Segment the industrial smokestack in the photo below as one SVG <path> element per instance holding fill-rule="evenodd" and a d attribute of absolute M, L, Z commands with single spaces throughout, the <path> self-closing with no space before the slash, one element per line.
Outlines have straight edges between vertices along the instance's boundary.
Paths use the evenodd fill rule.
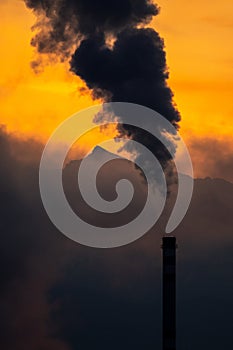
<path fill-rule="evenodd" d="M 176 246 L 176 237 L 163 237 L 162 250 L 163 248 L 163 300 L 162 304 L 163 304 L 162 316 L 163 320 L 163 350 L 176 350 Z"/>

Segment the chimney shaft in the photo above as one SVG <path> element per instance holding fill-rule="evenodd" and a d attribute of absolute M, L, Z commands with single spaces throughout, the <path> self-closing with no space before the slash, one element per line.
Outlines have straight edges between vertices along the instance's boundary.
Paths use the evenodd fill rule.
<path fill-rule="evenodd" d="M 163 252 L 163 309 L 163 350 L 176 350 L 176 246 L 176 237 L 163 237 L 163 242 L 162 246 Z"/>

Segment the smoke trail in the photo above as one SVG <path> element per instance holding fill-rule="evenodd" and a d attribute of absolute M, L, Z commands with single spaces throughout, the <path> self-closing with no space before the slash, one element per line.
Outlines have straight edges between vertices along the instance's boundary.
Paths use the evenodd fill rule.
<path fill-rule="evenodd" d="M 70 55 L 70 70 L 83 79 L 95 98 L 100 97 L 107 101 L 116 101 L 136 103 L 154 109 L 165 117 L 177 128 L 180 116 L 173 102 L 173 93 L 167 84 L 168 74 L 163 41 L 154 29 L 146 27 L 154 16 L 158 14 L 159 8 L 149 0 L 25 0 L 26 5 L 34 11 L 38 18 L 36 26 L 37 32 L 31 43 L 37 48 L 39 53 L 56 54 L 62 59 Z M 161 143 L 145 132 L 128 125 L 119 126 L 120 135 L 127 135 L 134 140 L 142 143 L 154 153 L 165 167 L 171 157 Z M 171 148 L 175 154 L 175 146 L 171 141 Z M 100 121 L 101 115 L 95 120 Z"/>

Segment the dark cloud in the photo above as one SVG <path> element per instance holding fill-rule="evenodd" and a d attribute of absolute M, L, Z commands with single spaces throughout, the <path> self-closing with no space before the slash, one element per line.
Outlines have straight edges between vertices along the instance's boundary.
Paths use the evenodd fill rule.
<path fill-rule="evenodd" d="M 131 27 L 141 23 L 148 23 L 154 15 L 158 14 L 158 7 L 149 0 L 102 0 L 97 2 L 93 0 L 24 0 L 27 6 L 37 12 L 45 14 L 49 21 L 51 21 L 51 33 L 53 33 L 52 39 L 57 40 L 57 43 L 64 38 L 67 28 L 71 28 L 74 32 L 86 35 L 92 34 L 96 32 L 115 32 L 123 29 L 126 27 Z"/>
<path fill-rule="evenodd" d="M 138 29 L 134 28 L 122 32 L 118 35 L 112 49 L 106 47 L 104 37 L 99 35 L 82 41 L 74 55 L 71 62 L 71 69 L 85 81 L 90 89 L 93 89 L 94 93 L 98 95 L 100 89 L 103 94 L 108 92 L 112 95 L 106 97 L 107 101 L 109 99 L 114 102 L 130 102 L 143 105 L 153 109 L 166 116 L 169 121 L 176 122 L 179 120 L 179 114 L 174 109 L 171 103 L 172 95 L 171 90 L 167 87 L 166 80 L 168 76 L 163 42 L 157 33 L 152 29 Z"/>
<path fill-rule="evenodd" d="M 61 57 L 70 51 L 72 45 L 78 41 L 82 36 L 88 36 L 97 33 L 113 34 L 128 27 L 135 26 L 142 23 L 146 24 L 150 21 L 152 17 L 158 13 L 158 7 L 148 0 L 100 0 L 102 1 L 86 0 L 25 0 L 26 5 L 34 11 L 39 17 L 36 27 L 40 31 L 33 39 L 32 44 L 37 47 L 39 53 L 58 53 Z"/>
<path fill-rule="evenodd" d="M 60 327 L 56 335 L 74 347 L 113 349 L 140 349 L 144 347 L 148 349 L 161 348 L 161 253 L 160 249 L 161 241 L 162 223 L 141 239 L 129 246 L 108 250 L 86 252 L 85 258 L 79 255 L 67 271 L 67 275 L 50 291 L 50 297 L 53 302 L 59 299 L 60 305 L 54 314 L 54 318 Z M 231 199 L 233 192 L 233 185 L 223 180 L 196 180 L 194 194 L 190 209 L 182 224 L 176 231 L 178 246 L 177 274 L 178 344 L 179 349 L 216 349 L 228 347 L 233 344 L 233 338 L 231 332 L 232 293 L 233 283 L 230 277 L 233 264 L 232 253 L 233 243 L 232 230 Z"/>
<path fill-rule="evenodd" d="M 124 31 L 117 35 L 113 48 L 106 47 L 104 37 L 100 35 L 83 40 L 73 56 L 71 63 L 71 69 L 85 81 L 87 85 L 93 92 L 94 96 L 100 96 L 104 97 L 106 101 L 119 102 L 129 102 L 143 105 L 157 111 L 168 119 L 171 123 L 177 127 L 180 117 L 178 112 L 174 107 L 172 101 L 172 93 L 166 82 L 168 75 L 166 67 L 166 61 L 163 42 L 157 33 L 151 29 L 140 29 L 132 28 Z M 119 128 L 121 136 L 126 134 L 136 141 L 142 143 L 152 151 L 160 161 L 169 160 L 171 157 L 161 143 L 148 133 L 133 126 L 125 125 Z M 98 118 L 98 122 L 104 122 L 104 117 Z"/>
<path fill-rule="evenodd" d="M 22 141 L 0 128 L 0 157 L 1 161 L 0 172 L 0 211 L 1 215 L 0 230 L 1 234 L 0 257 L 0 306 L 1 312 L 0 329 L 0 347 L 7 350 L 14 348 L 18 350 L 33 349 L 50 349 L 69 350 L 61 341 L 52 338 L 50 334 L 53 327 L 49 320 L 50 307 L 45 294 L 59 274 L 59 267 L 63 258 L 59 257 L 61 246 L 59 238 L 47 219 L 40 200 L 38 186 L 38 163 L 41 153 L 42 145 L 33 140 Z"/>
<path fill-rule="evenodd" d="M 105 101 L 120 102 L 128 102 L 142 105 L 150 108 L 160 113 L 177 128 L 180 117 L 179 113 L 173 103 L 173 94 L 167 83 L 168 74 L 166 64 L 166 59 L 163 40 L 160 37 L 157 32 L 149 28 L 129 28 L 117 34 L 113 47 L 107 47 L 103 33 L 83 39 L 80 45 L 75 52 L 71 61 L 71 70 L 73 71 L 85 81 L 87 85 L 93 92 L 93 97 L 102 97 Z M 168 162 L 172 157 L 161 143 L 148 133 L 141 129 L 125 124 L 119 127 L 119 132 L 120 136 L 126 135 L 134 140 L 143 144 L 153 152 L 160 161 L 164 167 L 168 165 Z M 98 116 L 97 122 L 105 122 L 104 114 L 102 118 Z M 175 147 L 171 141 L 171 148 Z"/>
<path fill-rule="evenodd" d="M 39 197 L 38 180 L 38 161 L 42 146 L 31 140 L 20 141 L 2 130 L 0 134 L 1 177 L 0 175 L 1 244 L 0 248 L 1 276 L 0 306 L 1 310 L 1 327 L 0 348 L 8 350 L 54 350 L 69 350 L 78 348 L 93 349 L 116 349 L 143 348 L 152 349 L 161 347 L 161 237 L 166 217 L 141 239 L 128 246 L 107 250 L 84 247 L 68 240 L 53 227 L 45 213 Z M 232 205 L 233 185 L 224 180 L 195 180 L 194 194 L 190 209 L 183 222 L 176 230 L 178 242 L 178 345 L 181 350 L 207 349 L 231 348 L 233 340 L 231 330 L 232 308 L 232 250 L 233 246 L 232 227 Z M 126 174 L 138 185 L 135 199 L 136 203 L 131 206 L 131 215 L 136 214 L 144 197 L 142 180 L 129 162 L 122 160 L 121 166 L 115 167 L 110 163 L 101 170 L 98 187 L 104 198 L 111 199 L 115 196 L 115 182 Z M 64 182 L 67 195 L 76 210 L 83 206 L 77 193 L 73 189 L 75 174 L 71 175 L 79 163 L 74 161 L 64 171 Z M 87 212 L 92 216 L 92 222 L 110 224 L 110 220 L 99 216 L 93 212 Z M 118 216 L 110 219 L 113 226 L 120 222 Z M 34 152 L 36 161 L 31 157 Z"/>

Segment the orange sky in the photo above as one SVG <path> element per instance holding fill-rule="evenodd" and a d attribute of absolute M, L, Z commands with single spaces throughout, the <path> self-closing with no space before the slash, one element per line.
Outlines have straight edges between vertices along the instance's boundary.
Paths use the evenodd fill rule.
<path fill-rule="evenodd" d="M 217 0 L 198 0 L 194 2 L 182 0 L 160 0 L 161 13 L 154 21 L 156 27 L 165 39 L 168 64 L 170 68 L 171 75 L 170 84 L 175 94 L 175 100 L 182 114 L 182 134 L 185 136 L 188 132 L 193 132 L 200 135 L 207 134 L 213 134 L 218 136 L 227 134 L 231 136 L 233 131 L 232 121 L 233 107 L 232 101 L 233 85 L 233 47 L 232 43 L 233 33 L 233 2 L 229 0 L 215 1 Z"/>
<path fill-rule="evenodd" d="M 162 13 L 153 20 L 153 25 L 165 40 L 170 77 L 169 83 L 175 94 L 175 99 L 182 116 L 181 133 L 187 142 L 196 137 L 214 137 L 218 139 L 231 139 L 233 131 L 231 119 L 233 108 L 232 100 L 233 84 L 233 47 L 232 43 L 233 33 L 233 2 L 229 0 L 216 1 L 210 0 L 190 2 L 183 0 L 158 0 Z M 46 139 L 57 125 L 60 122 L 73 113 L 98 101 L 93 102 L 87 92 L 79 92 L 83 84 L 77 77 L 68 72 L 68 65 L 58 64 L 44 68 L 43 73 L 35 74 L 30 67 L 30 62 L 36 56 L 30 44 L 30 39 L 33 35 L 30 29 L 34 22 L 34 17 L 25 6 L 22 0 L 2 0 L 0 4 L 0 19 L 1 31 L 0 44 L 1 48 L 0 65 L 0 112 L 1 124 L 5 124 L 8 130 L 21 135 L 26 134 Z"/>

